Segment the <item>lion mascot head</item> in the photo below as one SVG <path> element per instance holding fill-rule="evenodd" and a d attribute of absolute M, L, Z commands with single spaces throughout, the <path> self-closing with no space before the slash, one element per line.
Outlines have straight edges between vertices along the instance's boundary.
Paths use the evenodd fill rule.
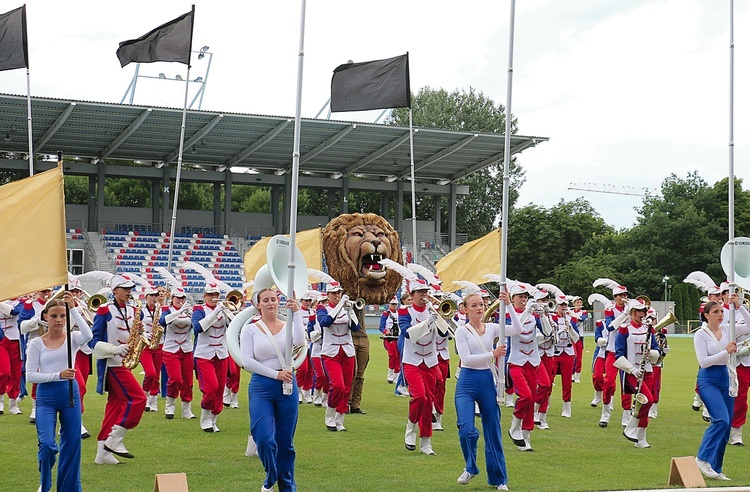
<path fill-rule="evenodd" d="M 323 248 L 329 274 L 341 284 L 345 291 L 352 299 L 361 297 L 369 304 L 385 304 L 395 295 L 401 283 L 401 277 L 397 272 L 386 269 L 377 262 L 385 257 L 402 264 L 402 254 L 397 231 L 381 216 L 370 213 L 341 214 L 329 222 L 322 231 L 323 239 Z"/>

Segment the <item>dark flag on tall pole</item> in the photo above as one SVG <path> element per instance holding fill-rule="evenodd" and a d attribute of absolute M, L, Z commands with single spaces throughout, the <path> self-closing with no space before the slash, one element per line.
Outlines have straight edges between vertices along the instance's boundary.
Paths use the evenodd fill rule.
<path fill-rule="evenodd" d="M 338 66 L 334 71 L 331 84 L 331 100 L 330 104 L 332 112 L 360 111 L 376 109 L 411 107 L 408 58 L 408 54 L 386 59 L 357 63 L 349 63 Z"/>
<path fill-rule="evenodd" d="M 27 34 L 26 13 L 25 4 L 23 6 L 3 14 L 0 14 L 0 71 L 22 68 L 28 68 L 28 51 Z"/>
<path fill-rule="evenodd" d="M 176 62 L 190 65 L 190 60 L 195 8 L 193 4 L 191 11 L 154 29 L 141 37 L 136 39 L 124 41 L 120 43 L 116 53 L 122 67 L 132 62 L 146 63 L 157 62 Z"/>

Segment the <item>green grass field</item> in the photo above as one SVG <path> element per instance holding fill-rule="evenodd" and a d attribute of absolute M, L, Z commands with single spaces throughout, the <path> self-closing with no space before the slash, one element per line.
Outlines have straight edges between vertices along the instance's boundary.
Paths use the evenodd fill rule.
<path fill-rule="evenodd" d="M 533 453 L 521 453 L 503 434 L 511 491 L 567 491 L 666 488 L 671 457 L 695 455 L 707 424 L 690 408 L 697 369 L 691 338 L 670 338 L 671 352 L 666 359 L 659 415 L 648 427 L 649 449 L 637 449 L 621 435 L 619 395 L 610 427 L 603 429 L 597 425 L 601 409 L 588 406 L 594 394 L 590 381 L 590 363 L 593 340 L 587 337 L 582 383 L 573 385 L 573 418 L 560 418 L 561 403 L 559 377 L 554 390 L 548 419 L 551 430 L 532 432 Z M 403 441 L 409 399 L 393 395 L 393 386 L 386 383 L 386 354 L 379 337 L 371 336 L 371 360 L 366 375 L 363 408 L 368 415 L 348 415 L 345 422 L 348 432 L 332 433 L 323 426 L 323 408 L 302 405 L 295 442 L 297 452 L 296 479 L 300 491 L 369 491 L 406 490 L 410 491 L 487 490 L 482 439 L 478 458 L 481 474 L 465 487 L 455 483 L 464 466 L 455 426 L 455 409 L 452 403 L 455 379 L 449 379 L 443 432 L 436 432 L 433 438 L 434 457 L 404 450 Z M 84 491 L 152 491 L 156 473 L 186 472 L 191 491 L 259 491 L 265 474 L 258 459 L 244 457 L 249 422 L 246 391 L 249 375 L 244 373 L 240 395 L 240 409 L 225 410 L 218 419 L 219 434 L 202 433 L 196 420 L 166 420 L 163 413 L 164 399 L 159 400 L 160 413 L 145 413 L 140 425 L 126 435 L 126 446 L 137 457 L 116 466 L 95 466 L 96 434 L 101 423 L 106 398 L 94 392 L 95 379 L 90 377 L 84 421 L 93 437 L 83 441 L 82 474 Z M 29 400 L 21 402 L 23 416 L 0 415 L 0 460 L 3 478 L 1 490 L 36 490 L 38 483 L 35 427 L 28 422 Z M 708 486 L 750 486 L 750 468 L 744 465 L 750 455 L 750 431 L 747 448 L 728 446 L 723 471 L 734 480 L 727 482 L 708 481 Z M 502 424 L 504 433 L 510 421 L 511 412 L 503 407 Z M 196 383 L 193 411 L 198 414 L 200 394 Z"/>

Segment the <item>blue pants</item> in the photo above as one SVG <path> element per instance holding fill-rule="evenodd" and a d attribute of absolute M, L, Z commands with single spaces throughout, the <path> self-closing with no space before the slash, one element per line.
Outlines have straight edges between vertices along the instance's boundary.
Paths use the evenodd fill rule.
<path fill-rule="evenodd" d="M 52 482 L 52 472 L 59 449 L 60 459 L 57 472 L 57 491 L 82 491 L 80 476 L 81 450 L 81 413 L 79 392 L 77 382 L 73 379 L 73 407 L 70 406 L 69 393 L 69 382 L 65 380 L 39 384 L 37 388 L 37 398 L 36 425 L 38 437 L 38 455 L 41 489 L 44 492 L 51 490 Z M 60 422 L 60 443 L 59 448 L 56 441 L 56 429 L 58 413 Z"/>
<path fill-rule="evenodd" d="M 271 488 L 278 482 L 280 492 L 296 492 L 294 477 L 295 454 L 293 439 L 298 419 L 298 389 L 295 380 L 292 395 L 283 395 L 281 381 L 254 374 L 248 386 L 248 392 L 250 419 L 250 432 L 257 444 L 258 454 L 266 472 L 265 488 Z"/>
<path fill-rule="evenodd" d="M 480 412 L 485 443 L 485 457 L 487 472 L 487 480 L 490 485 L 495 486 L 508 484 L 507 471 L 502 442 L 500 423 L 500 413 L 496 398 L 496 393 L 494 380 L 490 369 L 478 370 L 463 367 L 456 385 L 455 394 L 455 402 L 459 439 L 461 448 L 466 464 L 466 470 L 470 473 L 475 475 L 480 474 L 476 462 L 477 446 L 479 434 L 474 422 L 474 403 L 477 402 Z"/>
<path fill-rule="evenodd" d="M 722 473 L 723 459 L 730 432 L 734 408 L 734 398 L 729 396 L 728 370 L 726 366 L 711 366 L 699 370 L 697 380 L 698 392 L 711 417 L 711 423 L 705 432 L 697 454 L 698 459 L 708 462 L 716 472 Z"/>

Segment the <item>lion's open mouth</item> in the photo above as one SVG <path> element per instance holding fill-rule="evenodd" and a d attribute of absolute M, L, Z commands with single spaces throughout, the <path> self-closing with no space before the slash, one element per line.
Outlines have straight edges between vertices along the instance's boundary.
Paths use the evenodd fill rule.
<path fill-rule="evenodd" d="M 372 279 L 379 279 L 384 277 L 386 273 L 385 268 L 378 262 L 383 259 L 382 255 L 376 253 L 362 256 L 361 260 L 362 268 L 362 274 L 366 277 Z"/>

